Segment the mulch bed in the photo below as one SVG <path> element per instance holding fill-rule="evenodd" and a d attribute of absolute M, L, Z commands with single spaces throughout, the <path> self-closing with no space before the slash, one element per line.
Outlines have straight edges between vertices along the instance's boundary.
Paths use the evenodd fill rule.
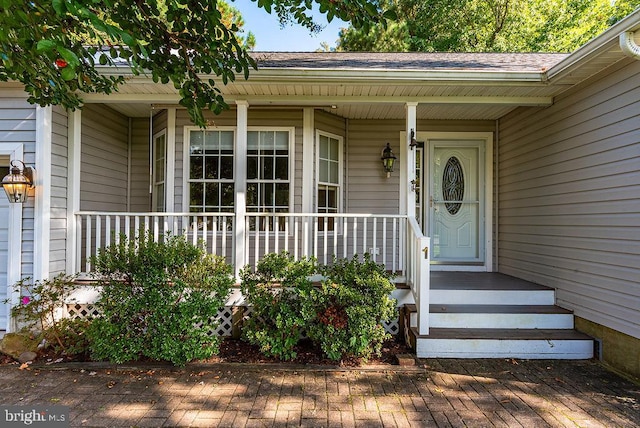
<path fill-rule="evenodd" d="M 288 361 L 290 363 L 308 365 L 332 365 L 349 366 L 372 365 L 397 365 L 397 355 L 402 354 L 413 353 L 399 339 L 393 338 L 384 343 L 380 356 L 373 356 L 367 361 L 362 361 L 361 359 L 351 358 L 340 361 L 336 361 L 327 359 L 319 348 L 313 346 L 311 342 L 307 340 L 301 340 L 295 348 L 297 356 L 295 359 Z M 280 363 L 281 361 L 275 357 L 268 357 L 262 354 L 258 347 L 241 340 L 226 339 L 221 343 L 219 355 L 213 357 L 205 362 L 262 363 Z"/>
<path fill-rule="evenodd" d="M 247 363 L 251 364 L 272 363 L 307 365 L 325 365 L 349 367 L 372 365 L 398 365 L 396 356 L 400 354 L 411 354 L 412 352 L 400 339 L 392 338 L 384 343 L 380 356 L 373 356 L 367 361 L 354 358 L 350 358 L 340 361 L 334 361 L 326 358 L 319 348 L 313 346 L 309 340 L 301 340 L 295 349 L 298 357 L 289 361 L 281 361 L 275 357 L 267 357 L 260 352 L 259 347 L 250 344 L 242 340 L 237 340 L 226 338 L 221 342 L 219 354 L 203 361 L 195 361 L 199 363 Z M 36 363 L 90 362 L 90 358 L 86 355 L 82 356 L 67 357 L 55 354 L 49 351 L 40 351 Z M 20 364 L 8 356 L 0 354 L 0 365 Z M 145 361 L 141 363 L 148 363 L 151 361 Z"/>

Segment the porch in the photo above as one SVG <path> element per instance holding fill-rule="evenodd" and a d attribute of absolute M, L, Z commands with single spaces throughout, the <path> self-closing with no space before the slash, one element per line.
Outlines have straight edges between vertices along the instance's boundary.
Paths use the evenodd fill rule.
<path fill-rule="evenodd" d="M 484 358 L 502 357 L 568 359 L 592 358 L 594 354 L 594 341 L 589 337 L 575 331 L 573 313 L 555 305 L 555 290 L 547 287 L 499 273 L 431 271 L 429 256 L 429 238 L 423 236 L 415 219 L 401 215 L 291 213 L 249 213 L 243 216 L 232 213 L 149 213 L 77 212 L 76 217 L 76 259 L 80 274 L 87 275 L 92 271 L 91 260 L 101 249 L 124 238 L 130 239 L 143 232 L 150 233 L 156 241 L 168 235 L 183 235 L 191 242 L 203 245 L 209 253 L 221 255 L 234 267 L 237 275 L 244 266 L 254 266 L 266 253 L 287 251 L 296 259 L 313 255 L 320 263 L 330 264 L 334 258 L 362 257 L 366 253 L 395 275 L 398 283 L 406 284 L 409 288 L 399 288 L 395 294 L 400 312 L 400 325 L 386 326 L 389 331 L 403 334 L 419 357 Z M 236 289 L 219 315 L 221 322 L 220 334 L 231 335 L 235 307 L 244 305 L 240 291 Z M 70 306 L 72 315 L 89 310 L 84 305 Z"/>

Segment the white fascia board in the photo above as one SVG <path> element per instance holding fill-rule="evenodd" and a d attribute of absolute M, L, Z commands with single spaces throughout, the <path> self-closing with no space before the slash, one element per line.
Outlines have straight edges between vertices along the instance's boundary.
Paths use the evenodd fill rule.
<path fill-rule="evenodd" d="M 365 97 L 357 96 L 283 96 L 265 95 L 263 96 L 237 96 L 238 98 L 247 99 L 254 105 L 285 105 L 308 106 L 329 105 L 338 103 L 361 104 L 381 103 L 382 104 L 412 103 L 425 104 L 475 104 L 510 105 L 525 106 L 547 106 L 552 104 L 553 97 L 522 97 L 478 96 L 474 97 L 456 96 L 439 96 L 409 97 L 369 96 Z M 224 95 L 225 99 L 229 101 L 233 100 L 237 97 L 233 95 Z"/>
<path fill-rule="evenodd" d="M 246 100 L 253 105 L 274 106 L 308 106 L 329 105 L 337 103 L 363 104 L 376 103 L 392 104 L 401 103 L 454 104 L 479 104 L 502 105 L 535 106 L 547 106 L 552 104 L 552 97 L 516 96 L 511 97 L 495 96 L 427 96 L 423 97 L 357 96 L 308 96 L 286 95 L 242 95 L 224 94 L 225 99 L 229 104 L 239 100 Z M 108 95 L 100 94 L 90 94 L 82 95 L 84 104 L 95 103 L 132 103 L 177 104 L 179 100 L 178 95 L 162 94 L 117 93 Z"/>
<path fill-rule="evenodd" d="M 80 96 L 84 104 L 97 103 L 118 103 L 122 102 L 146 104 L 150 103 L 159 104 L 177 104 L 180 99 L 179 94 L 171 94 L 149 93 L 142 94 L 138 93 L 113 93 L 109 94 L 95 93 L 82 93 Z"/>

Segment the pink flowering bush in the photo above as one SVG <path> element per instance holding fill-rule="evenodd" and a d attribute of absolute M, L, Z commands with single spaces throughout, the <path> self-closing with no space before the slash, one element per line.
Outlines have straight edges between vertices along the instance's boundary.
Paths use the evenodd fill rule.
<path fill-rule="evenodd" d="M 61 317 L 66 302 L 75 288 L 75 277 L 64 274 L 60 274 L 50 279 L 32 282 L 30 277 L 18 281 L 14 286 L 14 292 L 19 295 L 19 303 L 12 308 L 12 314 L 20 326 L 36 335 L 41 335 L 57 351 L 65 354 L 74 353 L 83 346 L 78 347 L 76 342 L 83 335 L 83 331 L 76 331 L 78 326 L 70 320 Z M 6 299 L 3 303 L 10 303 L 12 299 Z"/>

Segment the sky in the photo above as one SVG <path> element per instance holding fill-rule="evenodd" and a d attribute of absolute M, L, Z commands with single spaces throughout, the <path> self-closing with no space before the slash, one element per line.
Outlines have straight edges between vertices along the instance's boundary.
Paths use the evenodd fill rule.
<path fill-rule="evenodd" d="M 326 18 L 318 13 L 313 16 L 318 17 L 317 23 L 326 26 L 319 34 L 310 34 L 308 30 L 299 25 L 288 25 L 282 30 L 275 13 L 269 14 L 263 9 L 258 7 L 256 2 L 249 0 L 235 0 L 228 3 L 240 11 L 245 23 L 244 30 L 253 32 L 256 38 L 255 51 L 278 51 L 301 52 L 311 52 L 320 48 L 321 44 L 325 42 L 331 47 L 335 47 L 340 28 L 348 26 L 342 20 L 334 19 L 331 24 L 326 24 Z"/>

